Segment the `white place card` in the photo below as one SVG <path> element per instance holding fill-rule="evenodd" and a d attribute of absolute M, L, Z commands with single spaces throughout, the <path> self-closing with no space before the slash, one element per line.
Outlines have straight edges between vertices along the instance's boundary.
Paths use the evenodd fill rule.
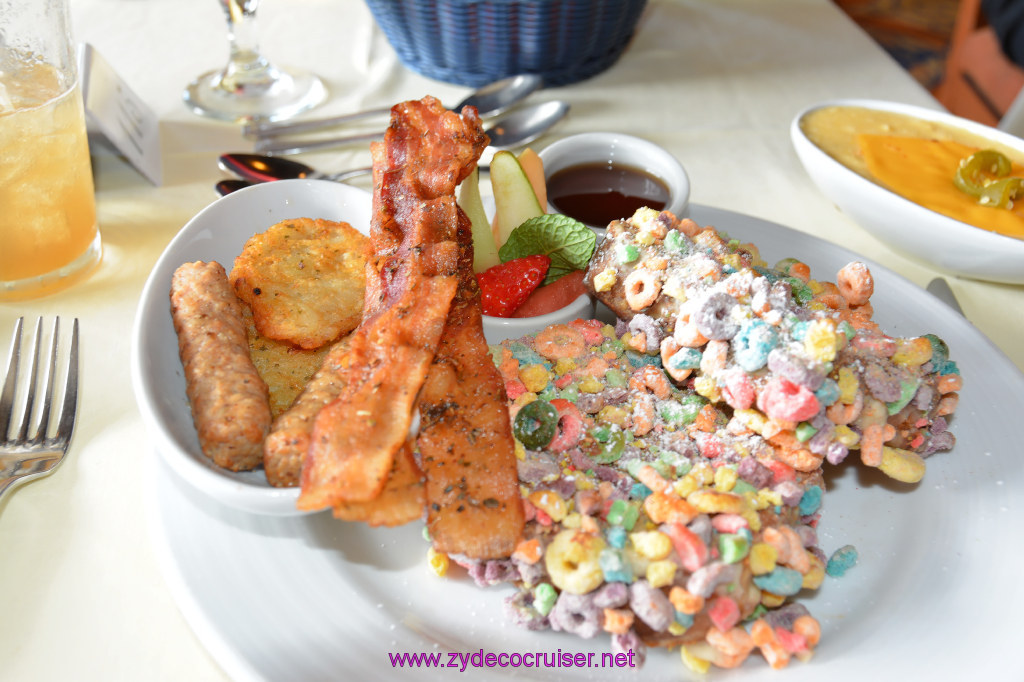
<path fill-rule="evenodd" d="M 163 180 L 159 126 L 159 121 L 153 112 L 90 44 L 82 44 L 79 54 L 79 62 L 86 113 L 90 123 L 100 130 L 111 144 L 128 159 L 130 163 L 154 184 L 159 186 Z"/>

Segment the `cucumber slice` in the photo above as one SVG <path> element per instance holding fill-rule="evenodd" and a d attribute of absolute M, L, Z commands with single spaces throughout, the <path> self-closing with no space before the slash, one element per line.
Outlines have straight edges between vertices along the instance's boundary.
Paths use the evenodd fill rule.
<path fill-rule="evenodd" d="M 471 174 L 463 180 L 459 187 L 458 204 L 471 220 L 472 225 L 474 256 L 474 272 L 482 272 L 495 265 L 500 264 L 497 245 L 494 240 L 493 234 L 483 206 L 479 189 L 479 169 L 475 168 Z"/>
<path fill-rule="evenodd" d="M 491 161 L 490 174 L 496 209 L 494 241 L 498 248 L 507 240 L 509 234 L 517 227 L 527 220 L 545 214 L 544 209 L 541 205 L 527 176 L 515 155 L 509 151 L 498 151 Z"/>

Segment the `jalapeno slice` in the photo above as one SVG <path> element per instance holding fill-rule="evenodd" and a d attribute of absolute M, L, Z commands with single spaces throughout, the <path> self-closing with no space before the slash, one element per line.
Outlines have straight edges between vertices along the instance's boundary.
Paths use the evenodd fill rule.
<path fill-rule="evenodd" d="M 522 407 L 518 412 L 513 423 L 513 434 L 527 449 L 538 450 L 550 444 L 556 434 L 559 417 L 557 410 L 551 403 L 538 399 Z"/>
<path fill-rule="evenodd" d="M 978 151 L 960 162 L 954 180 L 955 186 L 960 190 L 977 198 L 979 204 L 1001 208 L 1008 208 L 1013 200 L 1024 193 L 1024 179 L 1016 177 L 1007 177 L 1011 171 L 1012 167 L 1010 160 L 1003 154 L 995 150 L 987 149 Z"/>
<path fill-rule="evenodd" d="M 985 205 L 989 205 L 1001 208 L 1010 208 L 1013 201 L 1024 193 L 1024 179 L 1016 177 L 998 179 L 986 185 L 982 196 L 980 197 L 979 202 Z"/>

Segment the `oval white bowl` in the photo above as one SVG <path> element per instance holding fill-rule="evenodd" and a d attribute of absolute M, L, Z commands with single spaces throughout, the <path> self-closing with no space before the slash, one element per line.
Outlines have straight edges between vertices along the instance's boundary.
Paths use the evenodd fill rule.
<path fill-rule="evenodd" d="M 801 119 L 813 110 L 834 106 L 854 106 L 903 114 L 961 129 L 992 140 L 1018 151 L 1024 157 L 1024 140 L 987 126 L 940 111 L 905 104 L 875 100 L 843 99 L 819 103 L 800 112 L 791 123 L 791 139 L 798 156 L 813 181 L 825 195 L 873 236 L 905 255 L 957 275 L 983 280 L 1014 284 L 1024 284 L 1024 241 L 975 227 L 923 207 L 867 179 L 831 157 L 807 138 L 800 126 Z"/>
<path fill-rule="evenodd" d="M 486 340 L 490 344 L 497 344 L 506 339 L 515 339 L 538 332 L 552 324 L 567 323 L 579 318 L 590 319 L 594 318 L 596 303 L 589 294 L 583 293 L 568 305 L 552 312 L 539 316 L 516 318 L 507 318 L 483 315 L 483 327 Z"/>
<path fill-rule="evenodd" d="M 312 180 L 288 180 L 261 184 L 229 194 L 206 207 L 184 226 L 163 252 L 146 282 L 138 307 L 132 338 L 132 368 L 134 393 L 146 427 L 157 453 L 186 481 L 223 504 L 249 512 L 272 515 L 292 515 L 302 513 L 295 509 L 298 488 L 274 488 L 267 483 L 263 470 L 235 473 L 215 466 L 200 450 L 187 396 L 177 341 L 170 314 L 169 292 L 172 273 L 183 263 L 200 260 L 220 262 L 229 271 L 248 238 L 280 221 L 300 217 L 315 217 L 347 222 L 364 233 L 368 232 L 371 214 L 371 196 L 366 191 L 340 183 Z"/>
<path fill-rule="evenodd" d="M 589 294 L 585 292 L 565 307 L 543 315 L 520 318 L 506 318 L 486 315 L 482 316 L 484 336 L 488 344 L 497 344 L 506 339 L 515 339 L 538 332 L 552 324 L 567 323 L 577 319 L 590 319 L 594 317 L 596 308 L 596 300 Z M 488 192 L 483 199 L 485 210 L 489 216 L 493 216 L 494 210 L 493 196 Z"/>
<path fill-rule="evenodd" d="M 682 164 L 667 150 L 647 140 L 629 135 L 610 132 L 595 132 L 572 135 L 557 141 L 541 150 L 538 154 L 542 161 L 546 178 L 565 168 L 581 164 L 614 162 L 642 170 L 662 180 L 669 190 L 669 200 L 663 208 L 681 218 L 687 216 L 690 191 L 689 178 Z M 591 225 L 601 237 L 606 226 Z M 559 210 L 549 203 L 548 212 L 557 214 Z"/>

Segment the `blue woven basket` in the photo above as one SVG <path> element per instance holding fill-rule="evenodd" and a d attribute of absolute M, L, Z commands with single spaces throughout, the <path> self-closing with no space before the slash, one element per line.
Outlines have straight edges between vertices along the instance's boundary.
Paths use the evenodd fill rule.
<path fill-rule="evenodd" d="M 608 68 L 619 58 L 627 46 L 647 0 L 365 0 L 374 17 L 403 63 L 413 71 L 440 81 L 475 87 L 515 74 L 528 73 L 542 75 L 547 86 L 563 85 L 588 78 Z"/>

